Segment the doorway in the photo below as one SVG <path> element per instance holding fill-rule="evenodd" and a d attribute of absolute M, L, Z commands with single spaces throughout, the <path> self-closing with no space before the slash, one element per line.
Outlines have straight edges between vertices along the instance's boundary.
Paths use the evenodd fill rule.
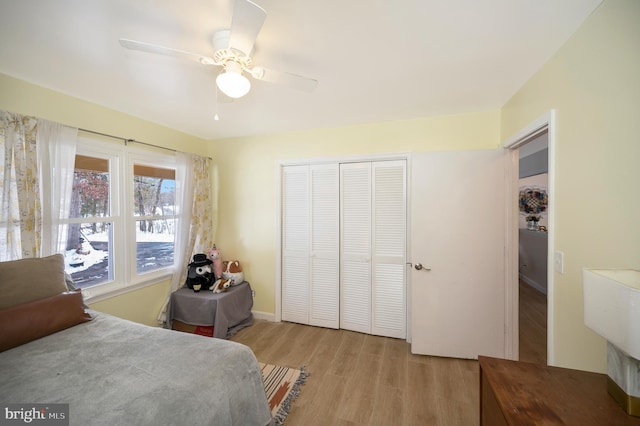
<path fill-rule="evenodd" d="M 554 271 L 562 272 L 563 264 L 554 264 L 555 247 L 554 243 L 555 227 L 555 203 L 554 199 L 555 189 L 555 110 L 550 110 L 504 141 L 502 147 L 510 153 L 506 176 L 507 184 L 507 204 L 506 237 L 507 255 L 505 273 L 505 283 L 507 322 L 507 343 L 505 350 L 507 358 L 516 360 L 520 359 L 520 284 L 519 245 L 520 241 L 519 176 L 518 172 L 520 164 L 519 149 L 540 136 L 546 133 L 547 141 L 547 163 L 548 175 L 546 229 L 547 245 L 546 260 L 546 283 L 547 287 L 546 308 L 546 361 L 537 358 L 536 362 L 554 366 Z"/>
<path fill-rule="evenodd" d="M 533 363 L 547 365 L 547 282 L 548 264 L 547 260 L 548 240 L 548 222 L 547 218 L 548 196 L 548 130 L 518 148 L 519 165 L 518 170 L 518 208 L 519 212 L 518 229 L 518 262 L 519 360 Z"/>

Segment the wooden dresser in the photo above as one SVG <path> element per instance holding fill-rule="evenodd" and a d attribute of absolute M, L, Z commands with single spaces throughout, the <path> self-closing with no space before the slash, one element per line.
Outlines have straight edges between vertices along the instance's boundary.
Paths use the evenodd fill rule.
<path fill-rule="evenodd" d="M 640 425 L 640 418 L 627 415 L 607 392 L 607 375 L 601 374 L 480 356 L 479 360 L 480 372 L 480 424 L 485 426 L 502 425 L 574 425 L 587 426 Z"/>

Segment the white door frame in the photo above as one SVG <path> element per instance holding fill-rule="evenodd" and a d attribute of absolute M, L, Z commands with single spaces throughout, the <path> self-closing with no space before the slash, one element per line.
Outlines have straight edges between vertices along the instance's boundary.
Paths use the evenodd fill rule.
<path fill-rule="evenodd" d="M 518 160 L 517 149 L 546 131 L 548 135 L 548 218 L 547 277 L 547 365 L 555 365 L 554 354 L 554 260 L 555 246 L 555 183 L 556 175 L 555 160 L 556 138 L 556 110 L 550 110 L 501 143 L 503 148 L 511 151 L 511 159 L 507 163 L 505 176 L 506 182 L 506 221 L 505 244 L 506 248 L 505 271 L 505 297 L 506 327 L 505 352 L 506 358 L 518 360 L 519 356 L 519 308 L 518 271 L 518 223 L 519 213 L 517 205 L 518 181 Z"/>

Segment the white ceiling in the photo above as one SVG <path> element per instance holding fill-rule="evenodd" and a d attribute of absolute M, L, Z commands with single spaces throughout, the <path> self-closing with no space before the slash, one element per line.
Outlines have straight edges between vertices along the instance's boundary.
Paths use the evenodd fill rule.
<path fill-rule="evenodd" d="M 319 79 L 317 90 L 310 94 L 255 80 L 250 93 L 237 101 L 217 105 L 221 120 L 214 121 L 216 67 L 125 49 L 119 45 L 118 38 L 129 38 L 211 56 L 210 36 L 216 31 L 230 26 L 234 1 L 230 0 L 0 0 L 0 72 L 197 136 L 211 139 L 479 111 L 499 108 L 559 49 L 602 0 L 323 0 L 254 0 L 267 10 L 267 19 L 258 37 L 253 58 L 256 65 Z"/>

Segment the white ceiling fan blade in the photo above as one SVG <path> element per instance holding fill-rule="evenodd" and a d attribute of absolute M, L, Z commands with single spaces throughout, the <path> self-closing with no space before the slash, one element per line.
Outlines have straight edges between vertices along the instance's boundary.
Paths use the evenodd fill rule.
<path fill-rule="evenodd" d="M 119 42 L 122 46 L 128 49 L 141 51 L 156 54 L 191 60 L 204 64 L 216 64 L 214 59 L 209 57 L 193 53 L 157 45 L 133 40 L 121 38 Z"/>
<path fill-rule="evenodd" d="M 301 91 L 310 93 L 310 92 L 314 91 L 318 84 L 317 80 L 290 73 L 272 70 L 259 67 L 254 67 L 250 72 L 253 77 L 260 80 L 282 85 Z"/>
<path fill-rule="evenodd" d="M 257 37 L 266 18 L 266 11 L 261 7 L 249 0 L 236 0 L 235 2 L 230 34 L 229 46 L 233 49 L 242 52 L 245 56 L 250 56 Z"/>

